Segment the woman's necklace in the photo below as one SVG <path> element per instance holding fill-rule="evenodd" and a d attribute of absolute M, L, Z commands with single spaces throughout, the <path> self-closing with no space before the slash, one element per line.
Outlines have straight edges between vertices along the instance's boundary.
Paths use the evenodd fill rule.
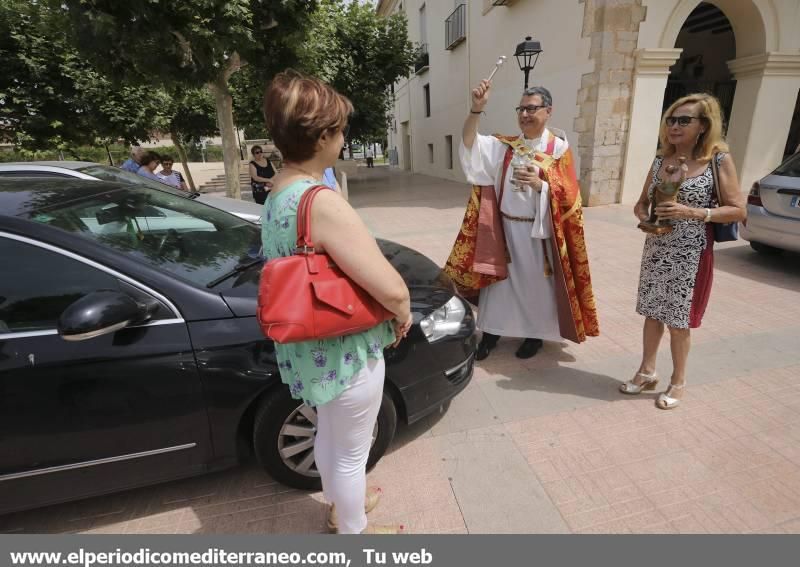
<path fill-rule="evenodd" d="M 286 169 L 291 169 L 299 172 L 315 180 L 322 178 L 320 177 L 322 176 L 317 176 L 310 172 L 304 169 L 294 165 L 287 164 L 285 168 Z"/>

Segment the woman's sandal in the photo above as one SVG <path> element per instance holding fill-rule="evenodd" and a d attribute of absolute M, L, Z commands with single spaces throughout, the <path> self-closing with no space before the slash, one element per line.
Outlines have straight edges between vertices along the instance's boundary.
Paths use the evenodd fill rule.
<path fill-rule="evenodd" d="M 666 391 L 660 394 L 659 395 L 656 401 L 656 405 L 658 408 L 663 410 L 672 409 L 680 405 L 681 400 L 680 399 L 669 396 L 669 392 L 673 390 L 682 390 L 685 386 L 685 384 L 678 385 L 674 384 L 670 384 Z"/>
<path fill-rule="evenodd" d="M 391 535 L 404 534 L 405 526 L 401 524 L 399 525 L 376 525 L 368 524 L 367 528 L 361 533 L 364 534 L 387 535 Z"/>
<path fill-rule="evenodd" d="M 378 504 L 382 495 L 382 489 L 378 487 L 368 487 L 365 499 L 365 513 L 370 513 Z M 327 526 L 331 533 L 336 533 L 338 529 L 338 521 L 334 504 L 329 504 L 328 509 Z"/>
<path fill-rule="evenodd" d="M 620 385 L 619 389 L 622 393 L 630 395 L 637 395 L 646 390 L 654 390 L 658 382 L 656 371 L 651 374 L 646 374 L 642 372 L 637 372 L 634 378 Z M 644 379 L 641 384 L 636 384 L 634 381 L 638 376 Z"/>

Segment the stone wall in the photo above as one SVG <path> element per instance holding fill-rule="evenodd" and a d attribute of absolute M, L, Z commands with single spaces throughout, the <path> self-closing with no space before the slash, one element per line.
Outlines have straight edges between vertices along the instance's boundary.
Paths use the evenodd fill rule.
<path fill-rule="evenodd" d="M 591 38 L 590 59 L 594 61 L 594 70 L 582 76 L 581 85 L 578 95 L 578 111 L 573 128 L 578 134 L 578 151 L 581 157 L 579 177 L 584 204 L 597 205 L 619 202 L 621 190 L 621 181 L 628 130 L 635 58 L 640 23 L 645 19 L 646 8 L 642 6 L 642 0 L 585 0 L 585 7 L 582 36 Z"/>

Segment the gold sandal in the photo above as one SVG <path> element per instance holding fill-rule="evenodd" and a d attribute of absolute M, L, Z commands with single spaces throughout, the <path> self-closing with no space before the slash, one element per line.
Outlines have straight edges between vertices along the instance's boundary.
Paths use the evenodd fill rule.
<path fill-rule="evenodd" d="M 637 372 L 634 378 L 620 385 L 619 389 L 622 393 L 630 395 L 637 395 L 644 391 L 656 389 L 655 388 L 658 382 L 658 378 L 656 372 L 649 374 L 641 372 Z M 643 381 L 639 384 L 637 384 L 633 381 L 638 377 L 643 378 Z"/>
<path fill-rule="evenodd" d="M 656 406 L 660 409 L 665 410 L 672 409 L 680 405 L 681 400 L 678 398 L 674 398 L 668 395 L 673 390 L 682 390 L 685 386 L 685 384 L 675 385 L 677 384 L 670 384 L 666 391 L 660 394 L 659 395 L 656 401 Z"/>
<path fill-rule="evenodd" d="M 382 489 L 378 487 L 368 487 L 365 499 L 365 513 L 370 513 L 378 504 L 382 495 Z M 334 504 L 329 504 L 328 509 L 327 526 L 331 533 L 336 533 L 338 529 L 338 521 Z"/>

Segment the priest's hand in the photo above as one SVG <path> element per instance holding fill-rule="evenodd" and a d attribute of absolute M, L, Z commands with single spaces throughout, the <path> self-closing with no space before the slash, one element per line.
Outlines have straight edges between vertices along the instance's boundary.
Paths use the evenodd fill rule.
<path fill-rule="evenodd" d="M 514 171 L 513 177 L 517 186 L 528 186 L 534 191 L 541 192 L 543 186 L 543 182 L 532 165 L 526 168 L 516 168 Z"/>
<path fill-rule="evenodd" d="M 482 112 L 487 103 L 489 98 L 490 83 L 486 80 L 481 80 L 478 86 L 472 90 L 471 105 L 471 112 Z"/>

